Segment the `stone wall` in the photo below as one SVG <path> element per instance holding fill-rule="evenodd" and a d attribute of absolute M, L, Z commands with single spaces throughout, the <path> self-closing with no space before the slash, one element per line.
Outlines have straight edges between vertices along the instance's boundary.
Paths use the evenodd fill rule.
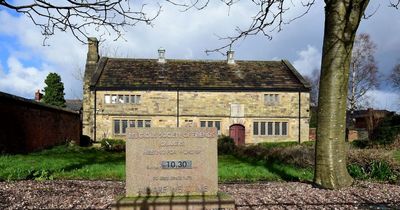
<path fill-rule="evenodd" d="M 221 134 L 228 135 L 230 126 L 236 124 L 242 124 L 245 128 L 245 133 L 246 143 L 299 141 L 299 92 L 211 92 L 179 91 L 179 96 L 177 91 L 96 91 L 96 136 L 98 141 L 104 138 L 125 138 L 125 135 L 115 135 L 113 132 L 113 119 L 130 120 L 151 120 L 151 127 L 176 127 L 178 111 L 177 106 L 179 97 L 179 127 L 200 127 L 200 121 L 221 121 Z M 288 122 L 288 135 L 282 136 L 253 136 L 253 121 Z M 300 122 L 300 141 L 308 141 L 309 137 L 309 93 L 301 93 Z M 139 104 L 117 104 L 105 103 L 105 94 L 110 95 L 140 95 L 141 99 Z M 279 94 L 279 103 L 273 104 L 264 104 L 264 94 Z M 231 104 L 236 104 L 242 107 L 242 112 L 237 115 L 231 113 Z"/>
<path fill-rule="evenodd" d="M 67 141 L 74 141 L 79 143 L 81 132 L 81 125 L 79 113 L 46 105 L 26 99 L 0 92 L 0 153 L 25 153 L 39 150 L 64 143 Z"/>

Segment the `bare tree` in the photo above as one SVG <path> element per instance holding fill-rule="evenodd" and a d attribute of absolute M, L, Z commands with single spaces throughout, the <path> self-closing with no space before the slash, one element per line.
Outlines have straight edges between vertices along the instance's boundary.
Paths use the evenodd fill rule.
<path fill-rule="evenodd" d="M 368 104 L 368 99 L 365 95 L 367 91 L 378 86 L 378 70 L 374 56 L 376 45 L 371 40 L 369 34 L 361 34 L 356 37 L 353 48 L 351 61 L 350 68 L 350 75 L 348 92 L 348 109 L 350 112 L 351 116 L 353 116 L 354 111 L 360 108 L 364 104 Z"/>
<path fill-rule="evenodd" d="M 362 18 L 370 16 L 364 14 L 370 0 L 325 0 L 325 25 L 321 69 L 320 84 L 318 100 L 318 121 L 315 164 L 314 183 L 324 188 L 335 189 L 350 185 L 353 181 L 348 172 L 346 163 L 348 147 L 345 141 L 346 113 L 351 56 L 357 30 Z M 206 51 L 209 52 L 222 52 L 222 50 L 231 48 L 238 40 L 243 39 L 250 35 L 262 34 L 271 39 L 270 32 L 274 30 L 280 31 L 283 25 L 299 18 L 306 14 L 314 4 L 316 0 L 300 1 L 302 6 L 304 6 L 304 11 L 297 16 L 288 20 L 284 18 L 286 13 L 292 5 L 299 1 L 279 0 L 251 0 L 250 3 L 259 7 L 258 12 L 254 15 L 251 23 L 249 27 L 245 29 L 236 28 L 237 35 L 229 36 L 221 39 L 227 40 L 227 44 L 213 50 Z M 393 1 L 389 0 L 389 6 L 397 9 L 399 5 L 400 0 Z M 226 5 L 230 6 L 239 1 L 235 0 L 222 0 Z M 198 4 L 200 0 L 196 0 L 194 4 Z"/>
<path fill-rule="evenodd" d="M 393 68 L 389 78 L 391 82 L 393 87 L 399 90 L 400 90 L 400 63 L 396 64 L 394 68 Z"/>
<path fill-rule="evenodd" d="M 128 0 L 69 0 L 65 1 L 47 0 L 14 1 L 4 0 L 0 0 L 0 6 L 7 8 L 21 14 L 25 15 L 31 19 L 32 23 L 39 27 L 44 37 L 44 43 L 49 36 L 54 35 L 57 30 L 62 31 L 70 31 L 80 42 L 85 43 L 88 37 L 88 31 L 92 26 L 96 30 L 109 35 L 115 32 L 116 36 L 115 39 L 120 38 L 123 34 L 125 26 L 133 26 L 141 21 L 146 24 L 150 24 L 159 14 L 161 10 L 160 5 L 156 12 L 150 16 L 147 15 L 148 12 L 144 11 L 145 5 L 134 5 Z"/>
<path fill-rule="evenodd" d="M 305 79 L 310 83 L 311 87 L 310 96 L 310 100 L 311 106 L 318 106 L 318 94 L 319 88 L 320 72 L 318 69 L 314 69 L 311 75 L 312 76 L 304 76 Z"/>

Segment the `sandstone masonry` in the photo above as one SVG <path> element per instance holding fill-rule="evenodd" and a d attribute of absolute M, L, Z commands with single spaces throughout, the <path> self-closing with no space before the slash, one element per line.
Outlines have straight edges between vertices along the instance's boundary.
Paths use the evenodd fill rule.
<path fill-rule="evenodd" d="M 106 138 L 119 138 L 126 139 L 126 129 L 130 127 L 217 127 L 219 135 L 233 136 L 237 144 L 248 144 L 264 142 L 301 141 L 309 141 L 309 86 L 291 65 L 286 61 L 235 61 L 233 65 L 222 61 L 211 62 L 195 61 L 173 61 L 167 60 L 163 63 L 159 63 L 155 60 L 147 59 L 120 59 L 102 58 L 96 62 L 97 44 L 89 47 L 87 68 L 85 73 L 83 131 L 87 135 L 94 139 L 99 140 Z"/>

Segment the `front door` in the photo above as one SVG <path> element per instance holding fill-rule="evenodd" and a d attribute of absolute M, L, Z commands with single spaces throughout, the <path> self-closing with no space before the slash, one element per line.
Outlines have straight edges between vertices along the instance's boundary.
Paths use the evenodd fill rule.
<path fill-rule="evenodd" d="M 237 146 L 246 144 L 245 143 L 245 127 L 243 125 L 235 124 L 230 127 L 230 135 L 229 135 L 234 141 Z"/>

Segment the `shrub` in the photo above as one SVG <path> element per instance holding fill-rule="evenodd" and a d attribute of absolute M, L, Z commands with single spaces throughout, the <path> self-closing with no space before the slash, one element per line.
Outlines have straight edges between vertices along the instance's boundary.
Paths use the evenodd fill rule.
<path fill-rule="evenodd" d="M 354 148 L 356 148 L 363 149 L 368 147 L 369 146 L 370 146 L 368 141 L 364 140 L 355 140 L 351 142 L 351 146 Z"/>
<path fill-rule="evenodd" d="M 314 161 L 314 153 L 315 155 L 314 147 L 306 144 L 288 143 L 270 144 L 262 143 L 264 144 L 253 145 L 245 147 L 239 147 L 237 150 L 236 155 L 242 158 L 250 159 L 256 161 L 263 160 L 272 163 L 277 162 L 291 165 L 296 166 L 302 168 L 309 168 L 313 167 Z"/>
<path fill-rule="evenodd" d="M 218 154 L 233 154 L 235 151 L 236 147 L 233 139 L 228 136 L 226 136 L 222 135 L 222 136 L 218 138 Z"/>
<path fill-rule="evenodd" d="M 388 181 L 393 182 L 398 179 L 398 175 L 400 171 L 400 167 L 398 163 L 394 159 L 392 153 L 389 151 L 381 149 L 355 149 L 350 151 L 348 158 L 348 168 L 350 175 L 357 179 L 373 179 L 383 181 Z"/>
<path fill-rule="evenodd" d="M 105 139 L 101 140 L 101 148 L 102 148 L 107 151 L 117 152 L 121 152 L 125 151 L 125 141 L 121 139 Z"/>
<path fill-rule="evenodd" d="M 372 137 L 372 144 L 377 145 L 383 145 L 385 146 L 393 144 L 400 134 L 400 117 L 399 115 L 395 115 L 385 118 L 384 120 L 378 127 L 373 130 Z"/>
<path fill-rule="evenodd" d="M 91 146 L 92 144 L 91 138 L 90 137 L 86 135 L 82 135 L 80 141 L 80 146 L 85 147 Z"/>

